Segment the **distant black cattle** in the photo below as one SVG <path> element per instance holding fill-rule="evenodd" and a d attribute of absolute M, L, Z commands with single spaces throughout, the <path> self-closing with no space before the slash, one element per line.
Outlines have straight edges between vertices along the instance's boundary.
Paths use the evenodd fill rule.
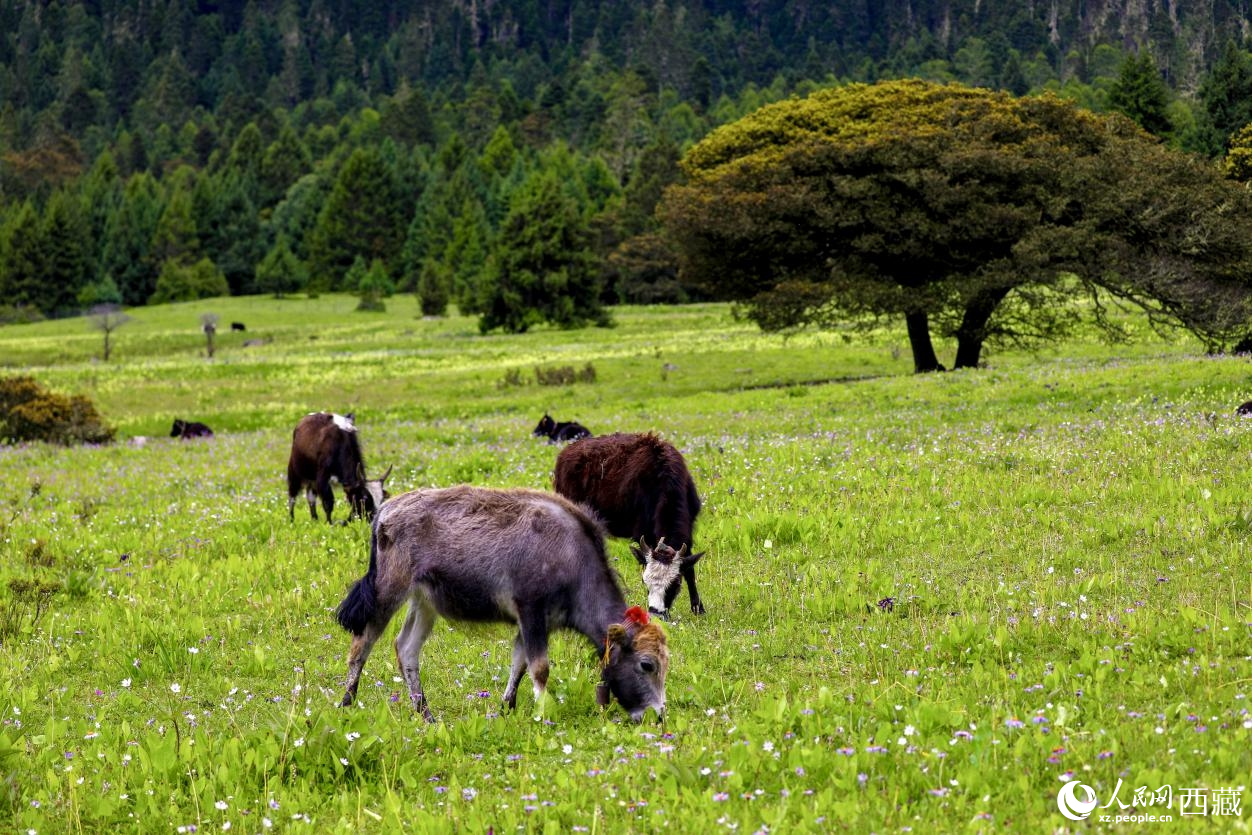
<path fill-rule="evenodd" d="M 232 322 L 229 328 L 233 331 L 246 331 L 246 327 L 244 323 L 240 322 Z"/>
<path fill-rule="evenodd" d="M 532 433 L 535 437 L 547 437 L 550 443 L 566 442 L 591 437 L 592 433 L 584 426 L 576 422 L 557 422 L 546 412 Z"/>
<path fill-rule="evenodd" d="M 1247 401 L 1239 406 L 1236 410 L 1236 415 L 1245 416 L 1252 415 L 1252 401 Z"/>
<path fill-rule="evenodd" d="M 319 496 L 329 524 L 334 504 L 332 481 L 336 480 L 342 485 L 350 507 L 349 518 L 362 517 L 372 520 L 377 509 L 388 496 L 383 485 L 391 470 L 390 466 L 380 479 L 367 480 L 364 461 L 353 416 L 320 412 L 310 414 L 303 418 L 294 430 L 288 469 L 289 517 L 294 521 L 294 505 L 300 488 L 304 487 L 311 515 L 317 520 L 316 504 Z"/>
<path fill-rule="evenodd" d="M 170 437 L 178 437 L 184 440 L 194 438 L 207 437 L 211 437 L 215 434 L 206 424 L 192 421 L 185 421 L 181 419 L 176 419 L 173 423 Z"/>
<path fill-rule="evenodd" d="M 693 613 L 703 614 L 705 610 L 696 587 L 694 567 L 704 553 L 692 553 L 692 530 L 702 504 L 682 455 L 674 446 L 652 434 L 615 434 L 579 440 L 562 450 L 555 461 L 554 490 L 572 501 L 587 504 L 602 517 L 611 535 L 628 538 L 642 545 L 631 549 L 644 570 L 644 580 L 649 592 L 649 610 L 666 615 L 685 579 Z"/>

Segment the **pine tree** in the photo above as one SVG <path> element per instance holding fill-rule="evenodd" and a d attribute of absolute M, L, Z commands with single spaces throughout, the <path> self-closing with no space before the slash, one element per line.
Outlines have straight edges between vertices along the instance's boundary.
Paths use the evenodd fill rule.
<path fill-rule="evenodd" d="M 172 259 L 165 262 L 157 281 L 156 288 L 148 303 L 157 304 L 201 299 L 227 295 L 230 289 L 223 274 L 209 258 L 203 258 L 193 263 L 181 263 Z"/>
<path fill-rule="evenodd" d="M 183 169 L 182 176 L 175 176 L 176 183 L 167 200 L 153 235 L 151 253 L 154 263 L 162 267 L 168 260 L 179 264 L 188 264 L 195 260 L 200 251 L 200 243 L 193 214 L 192 201 L 189 185 L 194 176 L 189 169 Z"/>
<path fill-rule="evenodd" d="M 91 280 L 92 264 L 90 227 L 80 202 L 66 191 L 57 191 L 46 205 L 40 232 L 42 257 L 41 296 L 39 306 L 45 313 L 64 312 L 76 306 L 78 293 Z"/>
<path fill-rule="evenodd" d="M 453 222 L 451 234 L 443 253 L 442 262 L 447 280 L 446 291 L 451 298 L 455 298 L 462 313 L 478 313 L 474 303 L 477 283 L 486 265 L 491 239 L 491 230 L 484 210 L 480 202 L 467 197 Z"/>
<path fill-rule="evenodd" d="M 0 271 L 0 304 L 43 309 L 44 294 L 42 269 L 43 256 L 39 215 L 32 203 L 27 199 L 6 220 L 3 230 L 3 259 Z"/>
<path fill-rule="evenodd" d="M 356 292 L 360 299 L 357 311 L 384 312 L 386 308 L 384 299 L 395 293 L 395 287 L 381 259 L 374 259 L 369 267 L 357 281 Z"/>
<path fill-rule="evenodd" d="M 79 291 L 77 298 L 78 305 L 85 310 L 102 305 L 120 306 L 122 302 L 122 297 L 119 289 L 111 276 L 106 276 L 98 281 L 87 284 Z"/>
<path fill-rule="evenodd" d="M 220 177 L 202 177 L 193 196 L 194 214 L 203 245 L 203 251 L 213 254 L 215 262 L 225 275 L 232 292 L 237 295 L 252 292 L 256 266 L 264 255 L 264 244 L 259 217 L 249 194 L 251 181 L 237 172 L 227 171 Z"/>
<path fill-rule="evenodd" d="M 262 206 L 272 206 L 283 197 L 289 187 L 312 169 L 312 157 L 306 147 L 290 124 L 285 124 L 280 132 L 278 137 L 266 150 L 260 166 L 260 190 Z"/>
<path fill-rule="evenodd" d="M 1226 150 L 1229 138 L 1233 133 L 1252 121 L 1252 60 L 1239 45 L 1232 41 L 1227 44 L 1221 59 L 1201 84 L 1199 96 L 1203 109 L 1200 141 L 1204 144 L 1201 150 L 1212 156 L 1218 156 Z"/>
<path fill-rule="evenodd" d="M 1169 134 L 1173 127 L 1168 115 L 1168 90 L 1147 49 L 1143 49 L 1137 56 L 1131 54 L 1122 62 L 1118 77 L 1109 91 L 1109 107 L 1125 114 L 1150 133 L 1163 137 Z"/>
<path fill-rule="evenodd" d="M 113 276 L 127 305 L 144 304 L 156 288 L 157 272 L 151 257 L 151 246 L 162 209 L 158 187 L 151 175 L 146 172 L 132 176 L 126 185 L 121 201 L 106 221 L 105 244 L 101 267 L 103 273 Z"/>
<path fill-rule="evenodd" d="M 427 259 L 422 265 L 417 281 L 416 293 L 423 316 L 433 316 L 440 317 L 446 314 L 451 295 L 452 275 L 448 267 L 434 259 Z"/>
<path fill-rule="evenodd" d="M 399 262 L 407 216 L 404 197 L 397 187 L 392 173 L 384 163 L 381 155 L 376 148 L 358 148 L 344 165 L 309 237 L 308 254 L 312 282 L 317 286 L 332 289 L 338 287 L 344 274 L 358 255 L 369 261 L 380 259 L 387 268 Z"/>
<path fill-rule="evenodd" d="M 306 268 L 292 252 L 285 237 L 281 235 L 275 245 L 257 267 L 255 282 L 256 289 L 262 292 L 271 293 L 277 298 L 282 298 L 285 294 L 298 292 L 306 285 L 308 278 Z"/>
<path fill-rule="evenodd" d="M 250 188 L 254 188 L 262 180 L 262 170 L 265 148 L 261 131 L 255 122 L 249 122 L 240 132 L 232 146 L 227 162 L 228 169 L 249 183 Z"/>
<path fill-rule="evenodd" d="M 600 288 L 594 259 L 588 248 L 588 229 L 575 201 L 565 194 L 554 172 L 543 169 L 530 177 L 517 193 L 494 246 L 491 261 L 480 292 L 480 330 L 485 333 L 498 328 L 515 333 L 524 332 L 537 323 L 548 322 L 567 329 L 592 323 L 607 325 L 609 320 L 600 303 Z"/>

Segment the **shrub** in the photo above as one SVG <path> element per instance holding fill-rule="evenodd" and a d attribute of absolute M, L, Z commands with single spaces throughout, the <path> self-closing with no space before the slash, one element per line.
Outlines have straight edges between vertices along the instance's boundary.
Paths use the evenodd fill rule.
<path fill-rule="evenodd" d="M 229 295 L 230 290 L 228 282 L 221 270 L 209 258 L 204 258 L 190 265 L 170 260 L 166 261 L 158 278 L 155 291 L 149 300 L 149 304 L 160 304 L 172 302 L 188 301 Z"/>
<path fill-rule="evenodd" d="M 395 293 L 395 287 L 381 259 L 375 259 L 371 264 L 368 270 L 355 282 L 356 292 L 360 299 L 356 310 L 361 311 L 383 312 L 387 308 L 383 299 Z M 358 257 L 357 262 L 349 272 L 350 276 L 363 261 Z"/>
<path fill-rule="evenodd" d="M 514 368 L 506 371 L 502 380 L 497 383 L 497 388 L 516 387 L 526 386 L 526 382 L 520 369 Z"/>
<path fill-rule="evenodd" d="M 92 402 L 86 397 L 79 395 L 66 396 L 48 391 L 33 378 L 28 376 L 0 378 L 0 438 L 11 442 L 38 441 L 68 445 L 80 443 L 107 443 L 113 440 L 116 431 L 105 424 Z"/>
<path fill-rule="evenodd" d="M 45 317 L 37 308 L 22 304 L 5 304 L 0 306 L 0 325 L 19 324 L 27 324 L 42 321 Z"/>
<path fill-rule="evenodd" d="M 596 379 L 596 372 L 592 364 L 588 363 L 583 369 L 577 370 L 572 366 L 563 366 L 546 369 L 538 367 L 534 369 L 536 380 L 540 385 L 551 386 L 571 385 L 576 382 L 594 383 Z"/>
<path fill-rule="evenodd" d="M 7 587 L 8 594 L 0 599 L 0 643 L 7 641 L 37 627 L 42 617 L 49 610 L 53 597 L 63 590 L 62 583 L 55 581 L 31 580 L 18 578 L 8 580 Z"/>

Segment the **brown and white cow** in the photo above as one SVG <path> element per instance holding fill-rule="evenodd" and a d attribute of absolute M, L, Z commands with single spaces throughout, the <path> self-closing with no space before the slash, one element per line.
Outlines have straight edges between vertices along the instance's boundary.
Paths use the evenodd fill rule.
<path fill-rule="evenodd" d="M 706 611 L 697 592 L 694 567 L 704 553 L 692 553 L 692 531 L 702 505 L 684 459 L 674 446 L 652 434 L 615 434 L 583 439 L 564 448 L 555 460 L 554 490 L 572 501 L 588 505 L 602 517 L 610 533 L 640 543 L 631 551 L 644 569 L 644 580 L 649 592 L 649 611 L 666 617 L 685 579 L 693 613 L 702 614 Z"/>
<path fill-rule="evenodd" d="M 332 413 L 319 412 L 309 414 L 300 421 L 294 431 L 288 467 L 289 515 L 294 522 L 294 507 L 299 490 L 304 487 L 312 519 L 317 520 L 316 503 L 320 496 L 327 522 L 331 522 L 334 503 L 333 482 L 337 481 L 342 485 L 350 507 L 349 520 L 355 517 L 373 518 L 377 509 L 388 496 L 383 485 L 391 470 L 391 466 L 380 479 L 367 480 L 365 466 L 357 431 L 351 415 L 345 416 Z"/>
<path fill-rule="evenodd" d="M 463 485 L 452 488 L 420 490 L 396 497 L 381 508 L 373 524 L 368 571 L 350 590 L 337 609 L 338 622 L 354 636 L 349 654 L 345 706 L 355 699 L 362 670 L 373 646 L 399 608 L 408 601 L 409 611 L 395 643 L 397 658 L 415 708 L 434 721 L 419 678 L 419 656 L 438 616 L 458 621 L 515 623 L 518 627 L 503 703 L 514 709 L 520 679 L 529 670 L 537 702 L 542 698 L 549 677 L 548 640 L 551 629 L 566 628 L 586 636 L 602 660 L 596 701 L 607 706 L 612 695 L 636 722 L 650 707 L 663 714 L 669 655 L 664 632 L 638 607 L 627 608 L 616 575 L 608 564 L 601 527 L 586 511 L 556 494 L 522 489 L 490 489 Z"/>

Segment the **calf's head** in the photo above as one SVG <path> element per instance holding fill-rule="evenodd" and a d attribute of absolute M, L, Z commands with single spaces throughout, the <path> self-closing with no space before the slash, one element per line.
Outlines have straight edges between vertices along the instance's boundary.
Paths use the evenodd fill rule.
<path fill-rule="evenodd" d="M 538 437 L 551 436 L 556 427 L 555 421 L 550 415 L 545 413 L 532 433 L 532 435 Z"/>
<path fill-rule="evenodd" d="M 186 424 L 184 420 L 180 419 L 175 419 L 171 430 L 170 437 L 178 437 L 183 434 Z"/>
<path fill-rule="evenodd" d="M 638 606 L 627 609 L 623 623 L 609 626 L 601 668 L 602 680 L 597 689 L 597 702 L 606 707 L 612 695 L 635 722 L 640 721 L 648 708 L 652 708 L 661 716 L 665 708 L 665 680 L 669 665 L 669 653 L 664 632 L 656 624 L 649 622 L 648 615 Z"/>
<path fill-rule="evenodd" d="M 346 496 L 352 509 L 352 514 L 372 521 L 378 509 L 391 495 L 385 489 L 384 482 L 389 476 L 394 465 L 391 465 L 380 479 L 366 480 L 363 467 L 358 467 L 356 484 L 344 488 Z"/>
<path fill-rule="evenodd" d="M 682 580 L 681 571 L 684 566 L 692 566 L 701 559 L 705 552 L 691 554 L 687 544 L 683 544 L 677 551 L 665 544 L 664 537 L 660 537 L 655 547 L 649 547 L 643 537 L 638 544 L 631 544 L 631 551 L 643 569 L 643 580 L 648 592 L 648 611 L 663 618 L 668 618 L 669 609 L 680 591 Z"/>

